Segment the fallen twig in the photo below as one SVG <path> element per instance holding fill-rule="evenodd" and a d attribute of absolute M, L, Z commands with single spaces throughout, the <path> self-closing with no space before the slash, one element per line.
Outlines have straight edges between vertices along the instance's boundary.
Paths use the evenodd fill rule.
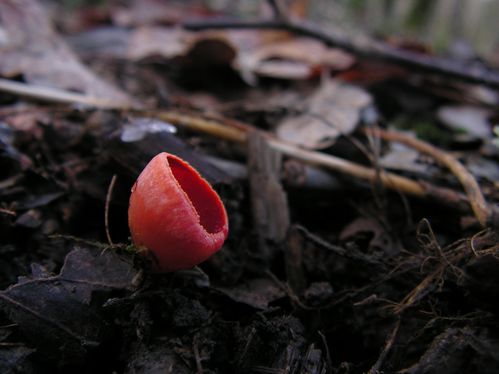
<path fill-rule="evenodd" d="M 0 213 L 6 214 L 8 215 L 15 216 L 18 214 L 14 211 L 9 209 L 1 208 L 0 209 Z"/>
<path fill-rule="evenodd" d="M 325 352 L 326 356 L 326 361 L 328 365 L 328 368 L 326 373 L 330 373 L 331 372 L 333 367 L 330 351 L 329 346 L 327 342 L 327 340 L 324 334 L 320 331 L 318 331 L 318 333 L 320 336 L 321 337 Z"/>
<path fill-rule="evenodd" d="M 115 173 L 112 178 L 107 191 L 105 203 L 105 230 L 107 239 L 110 246 L 114 246 L 110 233 L 109 226 L 109 209 L 112 196 L 117 177 Z"/>
<path fill-rule="evenodd" d="M 421 140 L 406 135 L 401 133 L 375 128 L 365 129 L 365 133 L 380 137 L 386 140 L 402 143 L 421 152 L 429 155 L 439 162 L 447 167 L 458 179 L 466 192 L 469 202 L 476 217 L 481 225 L 485 228 L 491 213 L 479 186 L 472 174 L 454 157 L 450 154 L 444 151 L 439 149 L 432 145 Z"/>
<path fill-rule="evenodd" d="M 380 370 L 383 364 L 395 341 L 400 325 L 400 317 L 396 322 L 393 329 L 386 340 L 385 345 L 378 359 L 374 365 L 370 369 L 367 373 L 370 374 L 377 374 L 383 372 Z"/>
<path fill-rule="evenodd" d="M 366 37 L 352 39 L 325 31 L 316 26 L 305 22 L 280 18 L 281 19 L 258 21 L 246 21 L 226 19 L 207 20 L 193 20 L 185 22 L 181 25 L 188 30 L 199 31 L 210 29 L 266 29 L 285 30 L 296 34 L 313 38 L 321 41 L 330 46 L 338 47 L 362 57 L 382 60 L 400 65 L 421 72 L 434 73 L 462 80 L 467 82 L 483 84 L 495 88 L 499 88 L 499 72 L 480 65 L 469 65 L 462 62 L 453 60 L 395 48 L 385 43 Z"/>
<path fill-rule="evenodd" d="M 258 246 L 261 251 L 263 259 L 266 260 L 272 257 L 273 247 L 269 242 L 277 243 L 281 243 L 285 240 L 290 224 L 290 216 L 286 193 L 283 189 L 279 175 L 281 168 L 281 163 L 282 155 L 271 148 L 268 144 L 266 137 L 258 132 L 249 134 L 248 141 L 248 161 L 249 182 L 252 211 L 254 226 L 257 234 Z"/>
<path fill-rule="evenodd" d="M 72 104 L 78 104 L 105 109 L 128 109 L 130 106 L 128 102 L 112 100 L 72 92 L 55 88 L 33 85 L 6 79 L 0 78 L 0 91 L 25 97 L 35 99 L 57 103 Z"/>
<path fill-rule="evenodd" d="M 199 350 L 199 337 L 197 333 L 193 338 L 192 345 L 192 349 L 194 354 L 196 366 L 196 373 L 199 374 L 203 374 L 204 370 L 203 371 L 202 361 Z"/>
<path fill-rule="evenodd" d="M 422 198 L 438 198 L 439 202 L 460 209 L 465 209 L 462 203 L 467 201 L 465 196 L 450 189 L 434 186 L 428 189 L 428 184 L 419 183 L 408 178 L 391 173 L 383 170 L 379 172 L 371 168 L 328 154 L 303 149 L 267 134 L 269 147 L 281 153 L 309 164 L 322 167 L 373 183 L 379 182 L 386 188 Z M 217 120 L 207 119 L 194 115 L 189 115 L 174 111 L 149 111 L 144 114 L 181 126 L 194 130 L 210 134 L 223 139 L 243 143 L 247 141 L 247 132 L 252 131 L 260 131 L 248 125 L 230 121 L 226 125 Z M 447 197 L 448 201 L 442 198 Z"/>
<path fill-rule="evenodd" d="M 442 275 L 446 269 L 447 265 L 446 263 L 441 263 L 434 271 L 429 274 L 413 289 L 396 305 L 392 308 L 395 315 L 401 315 L 403 311 L 411 307 L 415 304 L 421 300 L 432 291 L 432 286 L 434 287 L 438 280 L 441 279 Z"/>
<path fill-rule="evenodd" d="M 130 108 L 119 103 L 103 101 L 83 94 L 76 94 L 63 90 L 53 88 L 46 90 L 39 87 L 17 82 L 12 87 L 4 84 L 6 80 L 0 78 L 0 91 L 4 91 L 49 102 L 73 104 L 85 104 L 92 107 L 102 109 L 130 110 L 137 115 L 150 116 L 181 126 L 235 142 L 243 143 L 247 142 L 247 134 L 252 131 L 261 131 L 251 126 L 233 120 L 221 119 L 216 120 L 204 118 L 197 114 L 186 114 L 171 110 L 169 111 L 147 110 L 139 108 Z M 465 209 L 466 197 L 459 193 L 450 189 L 435 186 L 428 183 L 421 183 L 383 170 L 379 172 L 371 168 L 328 154 L 306 150 L 266 134 L 270 147 L 288 156 L 312 165 L 318 166 L 373 183 L 380 183 L 386 188 L 417 197 L 434 199 L 440 203 L 461 210 Z"/>

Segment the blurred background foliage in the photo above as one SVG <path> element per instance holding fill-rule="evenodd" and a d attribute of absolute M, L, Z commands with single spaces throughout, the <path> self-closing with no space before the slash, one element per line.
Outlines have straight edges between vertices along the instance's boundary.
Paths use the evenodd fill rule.
<path fill-rule="evenodd" d="M 465 59 L 479 56 L 489 60 L 494 65 L 499 66 L 499 0 L 282 0 L 293 13 L 319 25 L 323 28 L 331 31 L 344 33 L 348 36 L 367 34 L 383 38 L 399 38 L 404 40 L 422 44 L 438 53 L 448 54 L 454 57 Z M 198 0 L 207 7 L 227 15 L 250 19 L 261 17 L 262 13 L 270 14 L 264 0 L 259 1 L 239 0 Z M 42 0 L 46 2 L 62 3 L 70 8 L 77 7 L 122 4 L 134 1 L 118 0 Z M 156 0 L 163 3 L 186 3 L 178 0 Z"/>
<path fill-rule="evenodd" d="M 386 36 L 399 36 L 405 38 L 411 38 L 429 45 L 438 51 L 451 51 L 455 53 L 465 53 L 467 49 L 472 49 L 482 55 L 489 56 L 495 51 L 499 44 L 499 1 L 495 0 L 371 0 L 367 1 L 353 0 L 343 0 L 333 1 L 317 0 L 317 10 L 313 13 L 314 17 L 333 20 L 346 29 L 354 29 L 358 26 L 370 33 L 378 34 Z"/>
<path fill-rule="evenodd" d="M 483 57 L 498 60 L 499 48 L 499 0 L 331 0 L 299 0 L 297 1 L 288 1 L 289 6 L 306 11 L 305 17 L 314 22 L 320 22 L 321 26 L 342 30 L 350 34 L 365 33 L 382 37 L 398 37 L 423 43 L 440 53 L 450 53 L 465 58 L 477 53 Z M 258 1 L 205 0 L 208 5 L 217 9 L 230 9 L 234 13 L 252 16 L 258 12 Z"/>

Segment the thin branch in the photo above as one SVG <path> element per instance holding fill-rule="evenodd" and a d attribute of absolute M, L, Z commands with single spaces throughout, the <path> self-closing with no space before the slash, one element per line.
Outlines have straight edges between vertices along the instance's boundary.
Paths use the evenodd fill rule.
<path fill-rule="evenodd" d="M 381 368 L 383 364 L 395 341 L 400 325 L 400 317 L 396 322 L 393 329 L 387 339 L 384 347 L 378 359 L 368 372 L 368 374 L 376 374 L 381 373 Z"/>
<path fill-rule="evenodd" d="M 272 281 L 274 281 L 279 288 L 287 295 L 291 302 L 297 306 L 298 307 L 304 310 L 316 310 L 320 308 L 318 308 L 309 306 L 304 304 L 300 299 L 290 287 L 288 283 L 285 283 L 278 279 L 271 271 L 267 270 L 266 269 L 265 274 L 270 277 Z"/>
<path fill-rule="evenodd" d="M 199 374 L 203 374 L 204 372 L 198 344 L 199 344 L 199 337 L 197 333 L 193 338 L 192 345 L 192 349 L 194 354 L 196 366 L 196 373 Z"/>
<path fill-rule="evenodd" d="M 378 173 L 373 169 L 338 157 L 323 153 L 306 150 L 292 144 L 281 141 L 277 139 L 271 139 L 269 142 L 273 149 L 277 150 L 284 154 L 311 164 L 323 166 L 335 171 L 368 181 L 371 183 L 381 182 L 386 188 L 398 191 L 402 191 L 411 195 L 422 197 L 426 197 L 426 192 L 422 185 L 412 180 L 389 172 L 381 171 Z"/>
<path fill-rule="evenodd" d="M 109 209 L 112 196 L 117 177 L 115 173 L 112 178 L 110 183 L 108 189 L 105 202 L 105 230 L 107 239 L 110 246 L 114 246 L 110 233 L 109 226 Z"/>
<path fill-rule="evenodd" d="M 218 19 L 214 20 L 194 20 L 185 22 L 181 25 L 188 30 L 197 31 L 212 29 L 264 29 L 285 30 L 296 34 L 313 38 L 322 41 L 327 45 L 341 48 L 359 56 L 371 59 L 377 59 L 397 64 L 421 72 L 434 73 L 458 79 L 466 82 L 482 84 L 495 88 L 499 88 L 499 72 L 482 65 L 471 65 L 458 61 L 395 48 L 386 43 L 380 42 L 367 37 L 359 37 L 350 39 L 342 35 L 325 31 L 316 26 L 306 22 L 293 20 L 245 21 L 226 19 Z"/>
<path fill-rule="evenodd" d="M 247 336 L 245 345 L 242 352 L 237 361 L 238 364 L 241 365 L 247 354 L 251 344 L 252 344 L 253 340 L 254 337 L 257 331 L 256 331 L 255 327 L 252 327 L 248 335 Z"/>
<path fill-rule="evenodd" d="M 328 343 L 326 338 L 324 334 L 320 331 L 318 331 L 319 336 L 321 337 L 325 352 L 326 356 L 326 361 L 328 366 L 326 370 L 327 373 L 331 373 L 333 366 L 330 351 Z"/>
<path fill-rule="evenodd" d="M 6 79 L 0 78 L 0 91 L 1 91 L 29 98 L 57 103 L 70 104 L 78 104 L 105 109 L 126 109 L 131 105 L 128 102 L 111 100 L 72 92 L 55 88 L 33 85 Z"/>
<path fill-rule="evenodd" d="M 450 189 L 417 182 L 405 177 L 385 171 L 377 172 L 373 169 L 332 155 L 303 149 L 297 146 L 275 138 L 268 134 L 268 144 L 274 149 L 288 156 L 299 160 L 311 165 L 322 167 L 373 183 L 378 182 L 383 184 L 386 188 L 410 195 L 422 198 L 435 198 L 439 203 L 446 204 L 455 208 L 463 209 L 462 203 L 466 201 L 466 197 Z M 248 131 L 260 131 L 248 125 L 243 125 L 229 120 L 227 125 L 215 120 L 201 118 L 195 115 L 189 115 L 173 111 L 146 111 L 145 114 L 192 130 L 207 133 L 223 139 L 241 143 L 246 143 Z"/>
<path fill-rule="evenodd" d="M 247 133 L 253 131 L 261 131 L 249 125 L 226 119 L 215 120 L 203 118 L 196 114 L 190 115 L 174 111 L 154 111 L 137 108 L 131 108 L 123 104 L 102 100 L 82 94 L 78 94 L 55 88 L 47 89 L 27 84 L 0 79 L 0 91 L 4 91 L 49 102 L 73 104 L 85 104 L 95 108 L 104 109 L 130 110 L 139 115 L 147 115 L 162 119 L 176 125 L 183 126 L 193 130 L 203 132 L 224 139 L 245 144 L 247 140 Z M 447 188 L 438 187 L 424 182 L 417 182 L 405 177 L 385 171 L 378 172 L 371 168 L 328 154 L 306 150 L 266 134 L 270 147 L 290 157 L 303 161 L 308 164 L 322 167 L 373 183 L 381 183 L 387 188 L 403 193 L 423 198 L 430 198 L 447 205 L 462 210 L 463 204 L 466 200 L 465 196 Z"/>
<path fill-rule="evenodd" d="M 274 138 L 267 134 L 269 147 L 282 153 L 310 164 L 325 167 L 335 171 L 339 172 L 372 182 L 376 182 L 378 178 L 377 173 L 371 168 L 337 157 L 319 152 L 309 151 L 292 144 Z M 220 122 L 184 114 L 173 111 L 161 111 L 159 112 L 150 112 L 148 114 L 176 125 L 187 127 L 193 130 L 205 132 L 218 137 L 237 142 L 244 143 L 247 141 L 247 131 L 259 131 L 254 128 L 245 130 L 225 125 Z M 420 184 L 407 178 L 390 173 L 384 172 L 379 174 L 380 181 L 388 188 L 403 191 L 411 195 L 422 197 L 426 195 L 425 190 Z"/>
<path fill-rule="evenodd" d="M 481 225 L 485 228 L 491 212 L 478 184 L 476 180 L 470 172 L 454 157 L 450 154 L 430 144 L 418 139 L 396 132 L 384 130 L 377 128 L 365 129 L 366 133 L 380 137 L 386 140 L 402 143 L 421 152 L 429 155 L 439 162 L 444 165 L 455 175 L 462 185 L 468 197 L 469 202 L 476 217 Z"/>
<path fill-rule="evenodd" d="M 8 215 L 15 216 L 18 214 L 14 211 L 9 209 L 1 208 L 0 209 L 0 213 L 6 214 Z"/>

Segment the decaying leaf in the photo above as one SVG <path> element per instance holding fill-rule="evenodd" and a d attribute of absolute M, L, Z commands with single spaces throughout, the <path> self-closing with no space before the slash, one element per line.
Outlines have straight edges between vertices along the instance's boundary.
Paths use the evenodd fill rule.
<path fill-rule="evenodd" d="M 35 104 L 23 96 L 0 92 L 0 298 L 0 373 L 269 373 L 310 374 L 371 372 L 410 373 L 499 373 L 498 343 L 499 252 L 495 209 L 499 201 L 497 151 L 486 138 L 497 121 L 497 92 L 458 81 L 453 60 L 443 60 L 405 42 L 392 44 L 347 34 L 343 37 L 323 22 L 339 9 L 323 2 L 287 0 L 283 12 L 278 2 L 168 2 L 161 0 L 70 1 L 0 0 L 0 77 L 44 85 L 112 98 L 115 92 L 76 60 L 38 9 L 47 5 L 59 32 L 90 65 L 114 79 L 144 106 L 145 110 L 86 110 L 47 102 Z M 68 253 L 68 234 L 86 240 L 105 240 L 106 227 L 115 242 L 128 242 L 127 208 L 130 190 L 139 173 L 155 154 L 166 151 L 176 154 L 197 169 L 218 190 L 230 220 L 230 236 L 219 254 L 195 268 L 167 274 L 149 274 L 135 269 L 128 255 L 86 246 Z M 433 159 L 391 141 L 371 138 L 362 153 L 354 147 L 367 139 L 357 126 L 377 123 L 415 132 L 471 171 L 486 198 L 489 230 L 481 231 L 455 178 Z M 337 142 L 327 153 L 305 152 L 281 145 L 287 156 L 281 166 L 277 142 L 260 146 L 276 128 L 279 135 L 304 147 L 321 148 Z M 351 177 L 331 181 L 331 171 L 306 169 L 318 160 L 335 161 L 328 153 L 335 153 Z M 434 118 L 443 105 L 451 110 L 454 122 L 465 121 L 469 129 L 436 128 Z M 247 130 L 244 144 L 228 140 L 231 125 Z M 292 32 L 258 27 L 289 20 Z M 377 4 L 365 9 L 357 4 L 352 10 L 363 15 L 376 13 Z M 470 79 L 483 64 L 470 55 Z M 337 43 L 356 53 L 356 57 L 329 47 Z M 407 68 L 411 61 L 397 57 L 413 57 L 422 70 Z M 237 29 L 227 24 L 240 21 L 253 28 Z M 206 135 L 199 127 L 221 130 Z M 265 7 L 268 11 L 263 17 L 254 7 Z M 17 279 L 31 265 L 31 275 Z M 407 46 L 420 54 L 405 55 Z M 487 69 L 486 81 L 497 73 Z M 355 182 L 368 176 L 373 183 Z M 413 223 L 427 217 L 419 227 Z"/>
<path fill-rule="evenodd" d="M 282 139 L 308 148 L 317 149 L 324 148 L 333 144 L 338 136 L 342 134 L 349 134 L 356 128 L 361 116 L 361 111 L 371 104 L 372 98 L 366 91 L 361 88 L 328 80 L 307 100 L 306 107 L 301 115 L 288 117 L 277 127 L 277 135 Z"/>
<path fill-rule="evenodd" d="M 499 169 L 496 162 L 490 160 L 483 157 L 471 157 L 466 160 L 466 165 L 470 172 L 476 177 L 494 182 L 499 182 Z"/>
<path fill-rule="evenodd" d="M 105 337 L 108 326 L 103 319 L 72 297 L 71 291 L 66 288 L 55 280 L 49 278 L 49 280 L 36 279 L 32 281 L 26 281 L 16 285 L 3 292 L 0 296 L 2 307 L 8 310 L 11 320 L 19 325 L 21 330 L 40 351 L 53 359 L 57 359 L 60 351 L 62 362 L 75 360 L 80 361 L 85 355 L 89 348 L 97 347 Z"/>
<path fill-rule="evenodd" d="M 215 289 L 227 296 L 234 301 L 240 303 L 250 306 L 256 309 L 266 310 L 269 303 L 285 296 L 284 292 L 271 280 L 264 278 L 258 278 L 237 287 L 230 288 L 226 287 L 219 287 Z"/>
<path fill-rule="evenodd" d="M 0 2 L 0 30 L 3 36 L 0 45 L 0 75 L 6 77 L 14 77 L 22 75 L 25 81 L 37 85 L 61 88 L 115 101 L 126 104 L 130 101 L 127 95 L 95 75 L 82 64 L 59 36 L 55 32 L 40 4 L 33 0 L 6 0 Z"/>
<path fill-rule="evenodd" d="M 210 45 L 206 47 L 204 53 L 196 55 L 198 63 L 209 62 L 211 53 L 217 56 L 219 60 L 227 65 L 232 65 L 248 83 L 254 84 L 257 76 L 261 76 L 292 80 L 300 80 L 307 79 L 324 68 L 338 70 L 343 70 L 351 66 L 354 61 L 353 57 L 349 54 L 340 50 L 331 48 L 318 41 L 307 38 L 297 38 L 288 33 L 278 31 L 260 30 L 235 30 L 191 32 L 176 27 L 142 26 L 132 31 L 129 37 L 126 58 L 136 61 L 152 57 L 160 57 L 169 59 L 186 56 L 190 54 L 201 45 L 209 41 L 218 41 L 219 45 Z M 219 52 L 223 49 L 233 52 L 228 54 Z"/>
<path fill-rule="evenodd" d="M 125 370 L 125 374 L 154 373 L 171 373 L 186 374 L 192 372 L 176 353 L 173 348 L 161 341 L 161 344 L 141 346 L 134 352 Z"/>
<path fill-rule="evenodd" d="M 487 332 L 480 332 L 471 327 L 458 328 L 450 327 L 434 338 L 428 349 L 416 364 L 398 372 L 407 374 L 426 373 L 439 373 L 456 374 L 466 372 L 473 372 L 477 370 L 485 373 L 493 373 L 499 360 L 497 341 L 487 334 Z M 480 371 L 478 367 L 486 369 Z"/>
<path fill-rule="evenodd" d="M 109 333 L 109 325 L 99 313 L 98 307 L 89 305 L 93 294 L 98 291 L 101 296 L 107 292 L 124 290 L 133 288 L 137 273 L 131 264 L 114 252 L 95 249 L 78 248 L 72 251 L 67 257 L 60 274 L 56 276 L 49 276 L 39 273 L 32 276 L 20 278 L 18 283 L 0 293 L 0 307 L 7 311 L 10 318 L 36 348 L 50 359 L 56 360 L 62 365 L 70 361 L 81 361 L 89 349 L 99 346 Z"/>
<path fill-rule="evenodd" d="M 149 160 L 157 154 L 166 150 L 177 155 L 187 161 L 197 169 L 210 183 L 214 184 L 223 183 L 227 184 L 230 178 L 223 172 L 204 159 L 205 155 L 199 152 L 194 152 L 193 149 L 178 137 L 173 134 L 174 127 L 167 123 L 159 121 L 150 122 L 147 118 L 140 118 L 131 121 L 125 125 L 123 131 L 119 137 L 112 137 L 107 144 L 110 157 L 114 159 L 134 175 L 137 175 L 145 166 Z"/>
<path fill-rule="evenodd" d="M 243 66 L 258 75 L 293 80 L 306 79 L 313 75 L 316 70 L 320 70 L 324 67 L 336 70 L 343 70 L 351 66 L 354 62 L 354 58 L 347 53 L 337 49 L 329 48 L 319 41 L 308 38 L 292 38 L 288 37 L 288 39 L 272 41 L 263 44 L 254 51 L 250 53 L 240 49 L 240 54 L 246 53 L 244 57 L 239 57 L 240 61 L 244 61 Z"/>
<path fill-rule="evenodd" d="M 444 106 L 439 109 L 437 114 L 439 119 L 445 125 L 457 132 L 463 132 L 468 135 L 476 138 L 485 139 L 489 138 L 492 133 L 492 127 L 487 118 L 492 114 L 487 110 L 482 108 L 470 106 Z"/>
<path fill-rule="evenodd" d="M 138 118 L 133 121 L 124 125 L 122 135 L 121 133 L 120 139 L 124 142 L 135 142 L 139 141 L 143 139 L 149 134 L 156 134 L 164 132 L 169 133 L 176 133 L 176 127 L 168 123 L 156 119 L 150 118 Z"/>
<path fill-rule="evenodd" d="M 259 63 L 254 69 L 254 73 L 260 76 L 264 76 L 274 78 L 286 79 L 291 80 L 303 80 L 309 78 L 313 74 L 313 70 L 310 66 L 305 63 L 298 61 L 274 60 L 267 60 Z"/>
<path fill-rule="evenodd" d="M 392 254 L 396 249 L 392 240 L 381 223 L 376 219 L 368 217 L 359 217 L 344 227 L 340 234 L 340 241 L 354 241 L 357 239 L 367 239 L 368 244 L 366 246 L 370 252 L 383 252 L 387 254 Z"/>
<path fill-rule="evenodd" d="M 421 155 L 417 151 L 402 144 L 396 143 L 391 143 L 389 151 L 381 157 L 379 161 L 380 165 L 386 168 L 411 172 L 424 175 L 430 174 L 430 166 L 419 161 Z"/>
<path fill-rule="evenodd" d="M 499 279 L 499 259 L 493 255 L 484 255 L 479 257 L 473 258 L 466 264 L 466 275 L 460 282 L 466 291 L 469 297 L 478 302 L 481 307 L 486 310 L 491 310 L 497 313 L 499 309 L 496 301 L 499 296 L 499 290 L 497 286 Z"/>
<path fill-rule="evenodd" d="M 27 374 L 36 372 L 32 364 L 29 360 L 29 357 L 35 350 L 27 347 L 21 344 L 6 344 L 0 346 L 0 372 L 6 374 L 26 373 Z"/>
<path fill-rule="evenodd" d="M 132 32 L 128 45 L 127 57 L 132 60 L 139 60 L 153 56 L 159 56 L 168 59 L 180 56 L 185 54 L 187 49 L 187 44 L 193 37 L 190 33 L 181 29 L 160 27 L 140 27 Z"/>
<path fill-rule="evenodd" d="M 91 299 L 92 293 L 116 290 L 132 290 L 136 285 L 138 271 L 134 269 L 130 258 L 125 258 L 118 255 L 112 250 L 101 251 L 92 249 L 77 248 L 68 254 L 63 267 L 57 279 L 70 288 L 71 291 L 78 300 L 88 304 Z"/>

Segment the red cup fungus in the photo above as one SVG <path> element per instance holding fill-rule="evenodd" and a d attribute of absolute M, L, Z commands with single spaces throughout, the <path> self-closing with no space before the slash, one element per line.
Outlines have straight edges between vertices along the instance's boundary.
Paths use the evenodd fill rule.
<path fill-rule="evenodd" d="M 228 221 L 225 208 L 218 195 L 210 185 L 194 168 L 177 156 L 164 152 L 155 156 L 143 170 L 132 189 L 128 213 L 129 226 L 134 244 L 153 260 L 155 271 L 166 272 L 190 268 L 204 261 L 220 249 L 228 234 Z"/>

